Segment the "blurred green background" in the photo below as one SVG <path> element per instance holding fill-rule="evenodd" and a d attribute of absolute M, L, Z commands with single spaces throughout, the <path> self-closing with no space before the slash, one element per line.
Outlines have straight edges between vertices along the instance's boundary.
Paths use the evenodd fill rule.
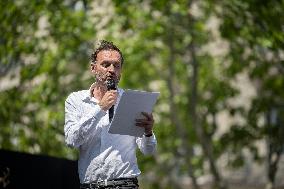
<path fill-rule="evenodd" d="M 139 165 L 142 171 L 141 180 L 141 188 L 276 188 L 284 187 L 284 159 L 280 157 L 283 152 L 284 134 L 284 0 L 187 0 L 131 0 L 127 1 L 117 0 L 10 0 L 0 2 L 0 148 L 35 154 L 42 154 L 76 160 L 78 155 L 76 151 L 67 147 L 64 142 L 64 101 L 71 92 L 89 88 L 94 79 L 89 72 L 89 57 L 98 40 L 103 39 L 113 41 L 124 53 L 125 61 L 120 87 L 161 92 L 157 105 L 154 110 L 155 123 L 155 132 L 158 142 L 158 153 L 153 157 L 144 157 L 138 152 Z"/>

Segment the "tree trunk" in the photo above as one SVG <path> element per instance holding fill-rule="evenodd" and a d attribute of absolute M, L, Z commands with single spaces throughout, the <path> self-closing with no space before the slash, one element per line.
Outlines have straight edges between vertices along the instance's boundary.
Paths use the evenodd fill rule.
<path fill-rule="evenodd" d="M 188 65 L 191 65 L 192 70 L 192 74 L 191 78 L 189 75 L 189 81 L 191 81 L 191 94 L 189 97 L 189 105 L 191 122 L 194 129 L 201 144 L 204 154 L 207 158 L 209 162 L 211 172 L 213 175 L 215 182 L 215 187 L 222 189 L 222 188 L 226 188 L 217 169 L 213 155 L 212 145 L 212 141 L 207 136 L 206 138 L 205 133 L 198 117 L 196 108 L 198 103 L 198 74 L 199 66 L 197 60 L 194 41 L 194 34 L 191 29 L 189 32 L 191 34 L 192 38 L 191 42 L 188 47 L 188 50 L 191 57 L 191 63 Z M 194 19 L 189 13 L 189 28 L 194 28 Z M 189 7 L 190 8 L 193 1 L 189 1 Z"/>
<path fill-rule="evenodd" d="M 268 182 L 266 185 L 266 189 L 274 189 L 275 187 L 275 179 L 278 167 L 278 163 L 281 157 L 281 154 L 283 150 L 284 138 L 283 140 L 284 132 L 283 120 L 281 120 L 283 113 L 284 106 L 279 105 L 281 106 L 278 107 L 274 107 L 274 109 L 270 110 L 267 119 L 268 126 L 269 130 L 268 137 L 267 143 L 268 141 L 268 173 L 267 171 Z"/>
<path fill-rule="evenodd" d="M 191 44 L 189 48 L 192 59 L 191 63 L 193 71 L 191 79 L 191 94 L 189 98 L 189 102 L 190 102 L 189 106 L 190 110 L 190 114 L 192 125 L 194 129 L 201 144 L 203 151 L 205 155 L 208 159 L 210 166 L 211 173 L 213 174 L 215 180 L 215 184 L 217 188 L 226 188 L 217 169 L 213 155 L 212 144 L 212 140 L 211 142 L 210 138 L 206 137 L 204 131 L 197 115 L 196 109 L 198 101 L 198 91 L 197 87 L 198 83 L 198 66 L 195 54 L 194 46 L 191 42 Z"/>
<path fill-rule="evenodd" d="M 171 121 L 176 127 L 177 133 L 179 137 L 180 137 L 182 142 L 181 147 L 181 153 L 177 153 L 180 157 L 184 157 L 188 158 L 186 159 L 188 163 L 188 172 L 192 180 L 192 184 L 194 189 L 198 189 L 199 187 L 197 183 L 196 178 L 194 174 L 192 162 L 191 160 L 193 156 L 193 149 L 188 139 L 188 135 L 184 124 L 183 125 L 178 117 L 178 110 L 175 104 L 174 100 L 175 92 L 174 87 L 174 83 L 173 79 L 175 74 L 174 64 L 175 58 L 175 54 L 173 40 L 173 32 L 171 27 L 168 37 L 167 43 L 170 51 L 169 56 L 168 63 L 169 71 L 167 79 L 167 84 L 169 89 L 170 97 L 169 95 L 170 108 L 171 112 L 170 115 Z"/>
<path fill-rule="evenodd" d="M 281 156 L 281 152 L 282 152 L 281 148 L 277 150 L 273 144 L 270 144 L 269 146 L 268 169 L 268 182 L 266 186 L 266 189 L 274 189 L 275 187 L 275 177 L 277 172 L 278 164 L 279 161 Z"/>

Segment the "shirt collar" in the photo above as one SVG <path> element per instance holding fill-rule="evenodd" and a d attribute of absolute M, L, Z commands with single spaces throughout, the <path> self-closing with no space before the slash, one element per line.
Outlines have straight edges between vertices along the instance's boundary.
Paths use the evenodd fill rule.
<path fill-rule="evenodd" d="M 93 91 L 95 87 L 95 83 L 94 83 L 90 86 L 89 91 L 89 97 L 92 98 L 93 96 Z"/>

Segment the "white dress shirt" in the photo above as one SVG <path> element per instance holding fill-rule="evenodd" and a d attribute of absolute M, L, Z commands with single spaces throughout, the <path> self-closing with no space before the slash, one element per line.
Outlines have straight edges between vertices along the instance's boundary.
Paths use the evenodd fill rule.
<path fill-rule="evenodd" d="M 79 149 L 78 169 L 80 181 L 82 183 L 89 183 L 93 181 L 99 181 L 107 179 L 136 177 L 141 173 L 137 164 L 136 153 L 137 145 L 143 154 L 153 154 L 156 150 L 156 146 L 157 142 L 154 134 L 150 137 L 137 137 L 125 135 L 113 134 L 108 133 L 109 121 L 108 111 L 106 112 L 100 108 L 96 99 L 91 96 L 93 84 L 90 89 L 71 93 L 65 101 L 65 124 L 64 128 L 65 136 L 65 140 L 68 146 L 74 147 Z M 118 89 L 119 96 L 114 108 L 114 114 L 123 91 L 122 89 Z"/>

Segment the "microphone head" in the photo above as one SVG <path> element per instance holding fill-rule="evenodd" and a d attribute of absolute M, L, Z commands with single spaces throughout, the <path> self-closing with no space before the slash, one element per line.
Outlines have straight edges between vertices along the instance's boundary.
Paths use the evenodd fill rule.
<path fill-rule="evenodd" d="M 106 82 L 107 89 L 110 90 L 116 90 L 116 83 L 114 79 L 108 79 Z"/>

